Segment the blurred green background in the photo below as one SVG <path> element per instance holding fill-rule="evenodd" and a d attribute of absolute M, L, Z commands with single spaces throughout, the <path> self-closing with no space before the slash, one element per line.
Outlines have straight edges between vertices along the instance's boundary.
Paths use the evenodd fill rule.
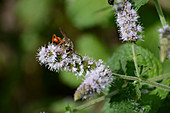
<path fill-rule="evenodd" d="M 54 33 L 58 36 L 62 36 L 57 28 L 62 27 L 74 44 L 76 51 L 82 55 L 86 55 L 94 58 L 95 59 L 102 59 L 105 61 L 110 58 L 115 49 L 122 43 L 118 38 L 117 28 L 115 22 L 114 11 L 112 11 L 112 7 L 107 4 L 107 0 L 0 0 L 0 113 L 39 113 L 44 111 L 50 113 L 63 113 L 66 105 L 77 106 L 83 103 L 79 102 L 73 103 L 73 96 L 76 89 L 81 82 L 81 80 L 74 77 L 72 73 L 63 72 L 57 73 L 49 71 L 45 66 L 40 66 L 36 59 L 37 49 L 51 41 L 51 38 Z M 159 59 L 159 35 L 158 30 L 161 26 L 156 10 L 152 2 L 148 4 L 139 9 L 140 20 L 142 25 L 144 26 L 144 42 L 139 42 L 138 44 L 151 51 Z M 170 24 L 170 0 L 160 0 L 165 16 Z M 104 102 L 102 102 L 84 110 L 77 112 L 79 113 L 98 113 Z M 164 73 L 169 72 L 170 65 L 170 61 L 166 60 L 164 64 Z M 105 8 L 107 7 L 107 10 L 101 10 Z"/>

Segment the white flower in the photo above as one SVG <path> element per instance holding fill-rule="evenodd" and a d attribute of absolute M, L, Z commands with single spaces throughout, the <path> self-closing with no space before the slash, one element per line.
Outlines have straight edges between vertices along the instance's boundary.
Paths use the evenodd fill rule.
<path fill-rule="evenodd" d="M 63 48 L 53 44 L 50 44 L 46 46 L 48 47 L 42 47 L 40 48 L 38 53 L 37 54 L 38 59 L 40 63 L 40 64 L 44 64 L 49 70 L 57 72 L 62 71 L 74 72 L 76 76 L 82 77 L 84 80 L 84 82 L 79 87 L 75 93 L 75 100 L 83 98 L 84 99 L 88 98 L 90 96 L 97 94 L 101 94 L 101 92 L 103 92 L 106 87 L 110 86 L 111 83 L 113 79 L 112 76 L 111 72 L 109 69 L 109 67 L 107 67 L 104 65 L 102 60 L 100 59 L 97 61 L 94 60 L 85 56 L 86 57 L 81 57 L 81 56 L 75 53 L 73 53 L 67 54 L 65 49 L 62 53 Z"/>
<path fill-rule="evenodd" d="M 78 69 L 74 67 L 72 68 L 72 72 L 76 72 Z"/>
<path fill-rule="evenodd" d="M 41 49 L 39 49 L 39 53 L 36 55 L 39 56 L 38 59 L 40 62 L 40 64 L 44 64 L 46 62 L 46 58 L 47 54 L 46 49 L 45 47 L 41 47 Z"/>
<path fill-rule="evenodd" d="M 117 12 L 117 25 L 119 28 L 120 35 L 122 40 L 125 41 L 132 41 L 141 40 L 142 28 L 139 24 L 137 26 L 138 19 L 139 17 L 137 13 L 133 8 L 132 10 L 131 3 L 126 0 L 124 2 L 124 7 L 122 11 Z"/>
<path fill-rule="evenodd" d="M 160 32 L 160 37 L 165 38 L 169 35 L 170 35 L 170 29 L 169 25 L 168 25 L 164 26 L 164 27 L 159 29 L 158 31 Z"/>
<path fill-rule="evenodd" d="M 159 29 L 160 35 L 160 56 L 161 62 L 165 62 L 164 61 L 167 57 L 169 60 L 170 56 L 170 27 L 167 25 L 163 27 L 164 28 Z"/>
<path fill-rule="evenodd" d="M 89 65 L 93 65 L 94 61 L 91 59 L 89 59 L 88 62 Z"/>
<path fill-rule="evenodd" d="M 74 95 L 74 99 L 75 101 L 81 98 L 84 99 L 88 98 L 89 97 L 93 94 L 100 94 L 104 91 L 106 87 L 110 86 L 110 85 L 113 80 L 111 70 L 110 72 L 109 67 L 105 67 L 105 65 L 102 65 L 98 67 L 93 70 L 89 71 L 91 72 L 86 73 L 85 77 L 86 77 L 84 81 L 77 89 Z"/>

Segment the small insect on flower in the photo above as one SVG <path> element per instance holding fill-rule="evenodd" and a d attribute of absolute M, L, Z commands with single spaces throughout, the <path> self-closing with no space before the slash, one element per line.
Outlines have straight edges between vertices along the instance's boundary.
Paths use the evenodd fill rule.
<path fill-rule="evenodd" d="M 52 41 L 51 45 L 54 44 L 56 44 L 57 45 L 56 50 L 60 47 L 62 48 L 62 51 L 56 55 L 61 55 L 64 51 L 64 53 L 66 56 L 64 59 L 68 57 L 69 55 L 74 53 L 76 55 L 82 58 L 81 55 L 80 55 L 76 53 L 75 52 L 74 46 L 72 41 L 68 38 L 67 34 L 60 28 L 59 29 L 60 31 L 64 37 L 62 39 L 59 37 L 57 37 L 54 33 L 52 37 Z"/>
<path fill-rule="evenodd" d="M 70 55 L 68 54 L 75 53 L 75 51 L 73 47 L 74 47 L 72 42 L 68 37 L 64 31 L 60 28 L 59 29 L 60 31 L 64 37 L 62 39 L 59 37 L 58 37 L 54 34 L 53 33 L 52 40 L 52 44 L 55 43 L 57 45 L 56 50 L 58 47 L 62 47 L 64 49 L 57 55 L 61 55 L 65 50 L 67 52 L 64 54 Z"/>
<path fill-rule="evenodd" d="M 105 91 L 106 87 L 108 87 L 110 86 L 113 79 L 112 76 L 112 74 L 109 67 L 104 65 L 102 60 L 101 59 L 97 61 L 94 60 L 85 56 L 83 57 L 74 52 L 73 44 L 71 40 L 67 37 L 66 33 L 63 32 L 61 28 L 60 31 L 63 35 L 64 37 L 62 38 L 58 37 L 54 34 L 52 38 L 52 42 L 47 45 L 48 46 L 43 46 L 39 49 L 37 54 L 37 58 L 40 64 L 44 64 L 49 70 L 57 72 L 62 71 L 74 72 L 77 77 L 81 77 L 85 80 L 84 81 L 82 84 L 77 90 L 75 94 L 74 100 L 85 99 L 86 99 L 92 95 L 101 94 Z"/>
<path fill-rule="evenodd" d="M 124 5 L 124 0 L 115 0 L 117 1 L 113 0 L 108 0 L 108 4 L 113 6 L 116 10 L 118 12 L 123 10 L 123 5 L 124 7 L 123 3 Z"/>

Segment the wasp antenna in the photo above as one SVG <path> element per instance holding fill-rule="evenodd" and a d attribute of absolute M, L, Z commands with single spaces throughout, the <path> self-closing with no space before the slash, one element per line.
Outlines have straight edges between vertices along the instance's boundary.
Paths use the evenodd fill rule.
<path fill-rule="evenodd" d="M 63 30 L 61 27 L 60 28 L 59 26 L 59 30 L 62 34 Z"/>
<path fill-rule="evenodd" d="M 66 39 L 67 40 L 68 38 L 67 33 L 66 35 L 66 31 L 65 33 L 64 31 L 60 26 L 59 29 L 61 33 Z"/>
<path fill-rule="evenodd" d="M 59 29 L 61 33 L 64 37 L 67 36 L 63 29 L 60 27 L 59 28 Z"/>

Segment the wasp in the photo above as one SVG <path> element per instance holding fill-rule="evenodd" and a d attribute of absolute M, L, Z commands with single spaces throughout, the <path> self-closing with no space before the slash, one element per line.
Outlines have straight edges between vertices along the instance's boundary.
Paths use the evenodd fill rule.
<path fill-rule="evenodd" d="M 62 40 L 59 36 L 58 38 L 55 34 L 53 34 L 52 39 L 52 44 L 55 43 L 57 44 L 56 50 L 60 45 L 63 49 L 58 55 L 61 55 L 65 50 L 66 52 L 67 57 L 66 55 L 67 58 L 69 55 L 73 53 L 81 57 L 79 54 L 75 53 L 73 42 L 69 39 L 66 33 L 60 28 L 59 29 L 60 31 L 63 36 Z"/>

